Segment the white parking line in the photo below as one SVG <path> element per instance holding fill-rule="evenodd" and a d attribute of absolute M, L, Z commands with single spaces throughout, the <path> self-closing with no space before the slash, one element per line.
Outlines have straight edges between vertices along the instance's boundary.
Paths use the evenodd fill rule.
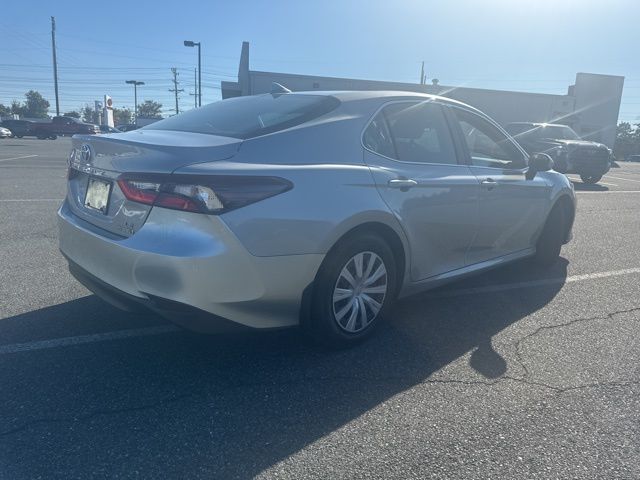
<path fill-rule="evenodd" d="M 135 329 L 122 330 L 104 333 L 52 339 L 25 343 L 0 345 L 0 355 L 56 348 L 130 338 L 150 336 L 178 332 L 181 328 L 171 325 Z M 555 278 L 505 284 L 501 284 L 482 287 L 455 290 L 430 295 L 426 298 L 445 298 L 486 293 L 492 293 L 517 289 L 536 287 L 556 284 L 571 283 L 627 275 L 640 274 L 640 268 L 631 268 L 621 270 L 598 272 L 589 274 L 577 275 L 564 278 Z"/>
<path fill-rule="evenodd" d="M 618 180 L 627 181 L 629 182 L 640 183 L 640 180 L 629 179 L 625 178 L 618 177 L 607 175 L 604 177 L 608 179 L 610 178 Z"/>
<path fill-rule="evenodd" d="M 24 158 L 30 158 L 39 156 L 34 154 L 32 155 L 27 155 L 15 157 L 0 159 L 0 162 L 15 160 L 23 159 Z"/>
<path fill-rule="evenodd" d="M 640 190 L 631 191 L 617 190 L 611 190 L 609 191 L 576 191 L 575 193 L 580 195 L 587 194 L 595 194 L 599 195 L 608 194 L 617 194 L 640 193 Z"/>
<path fill-rule="evenodd" d="M 54 339 L 25 343 L 4 345 L 0 347 L 0 355 L 31 351 L 64 347 L 113 340 L 137 337 L 158 335 L 168 333 L 179 331 L 178 327 L 171 325 L 164 325 L 162 326 L 152 327 L 136 329 L 122 330 L 104 333 Z"/>

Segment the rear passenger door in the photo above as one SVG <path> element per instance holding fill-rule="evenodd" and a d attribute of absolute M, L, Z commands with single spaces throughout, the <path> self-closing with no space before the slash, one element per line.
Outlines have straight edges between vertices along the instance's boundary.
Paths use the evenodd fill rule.
<path fill-rule="evenodd" d="M 399 220 L 406 233 L 410 246 L 410 262 L 411 280 L 417 281 L 448 272 L 465 266 L 465 256 L 475 234 L 479 202 L 479 184 L 467 165 L 460 164 L 449 125 L 441 105 L 435 102 L 400 101 L 387 104 L 373 118 L 363 134 L 364 160 L 371 168 L 379 193 Z"/>
<path fill-rule="evenodd" d="M 460 134 L 464 139 L 463 146 L 467 148 L 466 159 L 481 188 L 478 232 L 466 258 L 469 265 L 525 251 L 533 247 L 539 228 L 543 224 L 551 185 L 539 175 L 530 180 L 525 177 L 527 169 L 527 157 L 503 131 L 484 117 L 470 110 L 460 107 L 449 107 L 458 125 Z"/>

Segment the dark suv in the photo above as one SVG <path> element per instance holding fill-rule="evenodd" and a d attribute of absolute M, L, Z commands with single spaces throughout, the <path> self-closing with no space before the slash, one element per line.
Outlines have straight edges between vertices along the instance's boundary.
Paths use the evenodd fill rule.
<path fill-rule="evenodd" d="M 35 128 L 37 137 L 41 139 L 54 139 L 58 136 L 80 134 L 96 134 L 100 133 L 100 128 L 96 125 L 82 122 L 75 118 L 61 116 L 57 116 L 52 118 L 51 122 L 47 122 L 37 123 Z"/>
<path fill-rule="evenodd" d="M 9 129 L 12 133 L 14 137 L 21 138 L 24 136 L 31 136 L 35 135 L 35 123 L 30 121 L 22 120 L 16 120 L 10 119 L 8 120 L 4 120 L 0 122 L 0 126 Z"/>
<path fill-rule="evenodd" d="M 595 184 L 609 171 L 611 162 L 611 150 L 602 144 L 590 141 L 581 140 L 575 131 L 566 125 L 522 122 L 506 124 L 505 128 L 529 154 L 542 152 L 551 156 L 554 161 L 554 169 L 559 172 L 579 174 L 584 183 Z"/>

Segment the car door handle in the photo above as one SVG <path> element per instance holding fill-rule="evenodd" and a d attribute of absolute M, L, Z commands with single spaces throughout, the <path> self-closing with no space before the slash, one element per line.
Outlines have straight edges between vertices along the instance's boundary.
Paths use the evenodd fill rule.
<path fill-rule="evenodd" d="M 481 185 L 487 189 L 488 190 L 492 190 L 498 185 L 496 181 L 494 179 L 490 178 L 486 178 L 481 181 Z"/>
<path fill-rule="evenodd" d="M 417 181 L 410 179 L 393 179 L 388 181 L 388 186 L 391 188 L 397 188 L 405 191 L 413 187 L 418 185 Z"/>

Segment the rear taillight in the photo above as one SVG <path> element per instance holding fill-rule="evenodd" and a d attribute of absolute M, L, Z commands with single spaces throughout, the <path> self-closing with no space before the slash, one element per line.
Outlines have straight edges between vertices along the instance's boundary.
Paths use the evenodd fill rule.
<path fill-rule="evenodd" d="M 118 185 L 128 200 L 149 205 L 178 210 L 210 214 L 219 214 L 242 207 L 290 190 L 293 186 L 290 181 L 277 177 L 219 175 L 215 176 L 136 174 L 125 174 L 118 181 Z"/>

